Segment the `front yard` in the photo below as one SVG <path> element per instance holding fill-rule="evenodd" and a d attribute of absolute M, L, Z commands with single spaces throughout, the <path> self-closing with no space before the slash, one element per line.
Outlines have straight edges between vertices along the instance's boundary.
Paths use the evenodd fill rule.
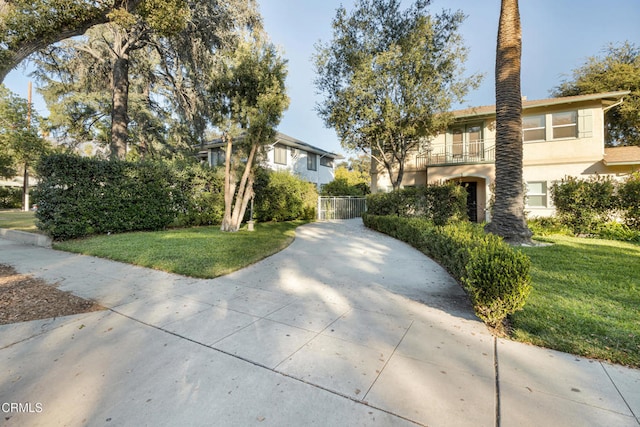
<path fill-rule="evenodd" d="M 513 339 L 579 355 L 606 360 L 640 368 L 640 245 L 606 240 L 577 238 L 562 236 L 538 237 L 552 246 L 521 248 L 532 260 L 532 292 L 523 310 L 512 316 L 510 334 Z M 303 222 L 257 224 L 255 232 L 222 233 L 217 227 L 204 227 L 98 236 L 55 244 L 56 249 L 88 254 L 189 276 L 205 278 L 223 275 L 256 262 L 283 249 L 294 239 L 295 228 Z M 1 211 L 0 216 L 0 227 L 35 231 L 33 213 Z"/>
<path fill-rule="evenodd" d="M 579 355 L 606 360 L 621 364 L 640 367 L 640 245 L 607 240 L 578 238 L 563 236 L 549 236 L 540 239 L 554 244 L 546 247 L 534 247 L 521 249 L 532 259 L 532 292 L 523 310 L 513 315 L 511 335 L 514 339 Z"/>

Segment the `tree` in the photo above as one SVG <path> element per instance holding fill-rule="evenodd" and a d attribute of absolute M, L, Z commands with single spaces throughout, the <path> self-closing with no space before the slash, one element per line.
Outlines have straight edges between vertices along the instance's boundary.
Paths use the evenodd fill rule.
<path fill-rule="evenodd" d="M 495 80 L 496 102 L 496 123 L 495 200 L 491 222 L 485 227 L 487 231 L 502 237 L 508 242 L 516 244 L 530 241 L 532 232 L 528 229 L 524 213 L 523 160 L 521 75 L 521 55 L 522 47 L 520 18 L 518 0 L 502 0 L 497 41 Z"/>
<path fill-rule="evenodd" d="M 168 28 L 177 24 L 181 25 L 186 16 L 186 0 L 8 0 L 0 0 L 0 82 L 2 82 L 8 73 L 30 55 L 56 42 L 82 34 L 93 26 L 109 22 L 122 16 L 122 12 L 135 13 L 144 19 L 149 18 L 153 25 L 159 28 Z"/>
<path fill-rule="evenodd" d="M 570 96 L 624 90 L 632 91 L 625 99 L 623 104 L 609 111 L 607 115 L 607 128 L 606 141 L 607 145 L 631 145 L 640 146 L 640 47 L 628 41 L 619 45 L 610 44 L 603 51 L 604 56 L 596 56 L 588 58 L 584 64 L 574 70 L 571 80 L 565 80 L 552 91 L 553 96 Z"/>
<path fill-rule="evenodd" d="M 147 0 L 133 13 L 124 9 L 113 13 L 111 23 L 92 27 L 83 38 L 71 40 L 50 47 L 37 56 L 38 76 L 45 84 L 45 97 L 54 117 L 53 124 L 77 137 L 92 136 L 110 142 L 112 157 L 123 158 L 127 147 L 132 145 L 143 157 L 152 150 L 154 144 L 166 148 L 170 140 L 172 145 L 192 146 L 194 141 L 203 137 L 211 115 L 205 101 L 205 76 L 209 75 L 218 48 L 233 46 L 241 28 L 261 26 L 253 1 L 235 0 L 186 1 L 186 11 L 160 7 L 167 1 L 174 4 L 176 0 Z M 190 17 L 187 21 L 181 18 L 186 12 Z M 110 101 L 105 103 L 108 92 Z"/>
<path fill-rule="evenodd" d="M 0 85 L 0 175 L 6 177 L 13 177 L 22 172 L 25 178 L 23 190 L 23 209 L 28 211 L 28 175 L 29 169 L 41 155 L 47 151 L 48 145 L 44 139 L 39 135 L 38 128 L 39 117 L 36 113 L 31 111 L 31 107 L 27 101 L 12 93 L 2 85 Z"/>
<path fill-rule="evenodd" d="M 417 147 L 421 138 L 434 136 L 446 128 L 451 121 L 451 115 L 447 113 L 454 101 L 461 102 L 469 89 L 478 85 L 481 76 L 462 77 L 462 64 L 466 58 L 466 50 L 457 31 L 465 16 L 460 12 L 452 13 L 444 11 L 435 17 L 428 15 L 426 9 L 430 0 L 418 0 L 405 10 L 400 10 L 400 0 L 358 0 L 353 11 L 348 15 L 344 7 L 339 8 L 333 21 L 333 39 L 330 44 L 317 44 L 314 57 L 317 75 L 315 86 L 326 98 L 316 107 L 326 126 L 335 128 L 345 149 L 365 152 L 387 171 L 394 188 L 399 188 L 403 178 L 405 162 L 409 152 Z"/>
<path fill-rule="evenodd" d="M 356 158 L 350 158 L 345 162 L 341 162 L 335 169 L 334 179 L 323 187 L 321 194 L 331 196 L 363 196 L 370 193 L 370 175 L 371 163 L 369 157 L 363 155 Z"/>
<path fill-rule="evenodd" d="M 222 130 L 225 143 L 225 177 L 224 190 L 225 208 L 221 230 L 234 232 L 239 230 L 248 202 L 253 196 L 253 184 L 255 176 L 255 159 L 260 155 L 264 146 L 274 142 L 276 133 L 275 129 L 289 103 L 285 88 L 286 68 L 286 61 L 282 59 L 273 45 L 263 40 L 259 32 L 253 34 L 239 44 L 235 50 L 229 52 L 219 61 L 218 68 L 212 77 L 209 101 L 219 113 L 215 121 Z"/>

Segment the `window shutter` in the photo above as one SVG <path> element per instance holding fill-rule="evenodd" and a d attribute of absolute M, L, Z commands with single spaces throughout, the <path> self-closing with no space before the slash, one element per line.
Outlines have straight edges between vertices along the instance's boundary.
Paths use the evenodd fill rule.
<path fill-rule="evenodd" d="M 582 109 L 578 111 L 578 138 L 593 138 L 593 126 L 592 109 Z"/>

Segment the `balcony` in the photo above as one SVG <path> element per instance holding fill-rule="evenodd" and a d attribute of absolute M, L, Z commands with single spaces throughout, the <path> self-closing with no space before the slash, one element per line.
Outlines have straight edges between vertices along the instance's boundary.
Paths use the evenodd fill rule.
<path fill-rule="evenodd" d="M 495 140 L 482 140 L 476 141 L 459 143 L 437 144 L 432 144 L 426 152 L 419 154 L 416 158 L 416 166 L 418 170 L 423 169 L 429 166 L 437 166 L 467 164 L 474 164 L 495 163 Z"/>

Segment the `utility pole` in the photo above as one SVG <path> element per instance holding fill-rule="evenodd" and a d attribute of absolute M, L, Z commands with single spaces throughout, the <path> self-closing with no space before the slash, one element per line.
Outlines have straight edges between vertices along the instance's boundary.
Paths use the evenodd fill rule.
<path fill-rule="evenodd" d="M 28 163 L 25 159 L 24 169 L 23 184 L 23 211 L 29 211 L 29 184 Z M 30 128 L 31 124 L 32 94 L 32 83 L 30 80 L 28 83 L 28 101 L 27 124 L 28 128 Z"/>

